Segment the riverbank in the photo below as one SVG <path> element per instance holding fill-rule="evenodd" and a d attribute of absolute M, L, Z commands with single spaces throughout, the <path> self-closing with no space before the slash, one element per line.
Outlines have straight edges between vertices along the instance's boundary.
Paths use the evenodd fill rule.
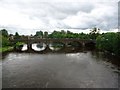
<path fill-rule="evenodd" d="M 105 53 L 104 54 L 104 55 L 118 57 L 116 58 L 120 58 L 120 56 L 117 54 L 113 52 L 111 52 L 107 50 L 99 49 L 96 47 L 96 51 L 99 52 Z"/>
<path fill-rule="evenodd" d="M 8 51 L 12 51 L 13 49 L 13 47 L 11 46 L 7 46 L 9 47 L 1 47 L 0 49 L 0 53 L 7 52 Z"/>

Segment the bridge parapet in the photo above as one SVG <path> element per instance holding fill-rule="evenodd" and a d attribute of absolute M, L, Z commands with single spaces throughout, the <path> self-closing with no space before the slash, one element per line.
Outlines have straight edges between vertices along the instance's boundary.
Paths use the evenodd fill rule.
<path fill-rule="evenodd" d="M 74 38 L 37 38 L 35 39 L 31 38 L 29 39 L 12 39 L 9 41 L 14 42 L 26 42 L 30 41 L 28 42 L 35 41 L 39 41 L 37 42 L 42 41 L 40 42 L 45 41 L 80 41 L 84 42 L 95 41 L 95 40 L 84 39 Z"/>
<path fill-rule="evenodd" d="M 80 38 L 34 38 L 36 39 L 32 38 L 28 38 L 30 39 L 15 39 L 9 40 L 14 43 L 19 42 L 23 42 L 27 44 L 40 43 L 41 43 L 41 42 L 46 44 L 47 45 L 50 43 L 59 42 L 64 44 L 67 45 L 67 43 L 75 42 L 82 43 L 80 44 L 85 45 L 85 43 L 87 43 L 91 42 L 95 43 L 95 40 L 79 39 Z"/>

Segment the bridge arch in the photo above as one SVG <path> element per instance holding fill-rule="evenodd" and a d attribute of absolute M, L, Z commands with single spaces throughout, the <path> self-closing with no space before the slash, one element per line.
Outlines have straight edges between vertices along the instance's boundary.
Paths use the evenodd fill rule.
<path fill-rule="evenodd" d="M 85 47 L 95 47 L 96 43 L 92 41 L 88 41 L 90 42 L 85 42 Z"/>
<path fill-rule="evenodd" d="M 27 51 L 28 47 L 27 49 L 27 43 L 25 42 L 14 42 L 14 49 L 17 51 Z M 23 49 L 23 47 L 24 47 L 24 48 Z"/>
<path fill-rule="evenodd" d="M 52 42 L 51 42 L 48 44 L 50 49 L 52 50 L 56 50 L 55 51 L 63 49 L 65 47 L 65 43 L 60 41 L 54 41 Z"/>
<path fill-rule="evenodd" d="M 71 41 L 67 43 L 68 48 L 69 46 L 74 47 L 82 47 L 82 42 L 76 41 Z"/>
<path fill-rule="evenodd" d="M 32 50 L 37 52 L 38 51 L 42 51 L 46 49 L 47 45 L 46 44 L 41 42 L 42 43 L 33 43 L 31 44 L 31 48 Z"/>

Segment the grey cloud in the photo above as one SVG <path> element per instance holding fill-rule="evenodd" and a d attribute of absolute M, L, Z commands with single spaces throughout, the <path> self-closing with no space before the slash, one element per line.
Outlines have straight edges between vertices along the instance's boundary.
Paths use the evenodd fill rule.
<path fill-rule="evenodd" d="M 117 17 L 116 4 L 118 3 L 112 4 L 114 3 L 104 2 L 100 3 L 96 2 L 58 2 L 41 2 L 37 0 L 32 0 L 28 1 L 24 0 L 1 0 L 0 2 L 0 6 L 3 8 L 10 10 L 13 10 L 15 13 L 18 12 L 23 15 L 24 15 L 31 21 L 39 21 L 43 23 L 44 27 L 38 26 L 41 28 L 61 28 L 90 28 L 97 25 L 99 27 L 103 29 L 109 30 L 111 28 L 116 28 L 117 20 L 118 19 Z M 104 8 L 110 8 L 110 7 L 114 9 L 115 10 L 107 11 L 106 10 L 105 14 L 100 16 L 99 13 L 95 16 L 90 14 L 90 13 L 96 9 L 100 9 L 99 8 L 104 10 Z M 70 18 L 69 18 L 71 23 L 75 24 L 79 24 L 74 27 L 73 26 L 69 24 L 69 20 L 65 24 L 64 20 L 68 19 L 69 16 Z M 11 25 L 14 27 L 10 30 L 17 30 L 21 32 L 20 29 L 16 29 L 21 27 L 15 27 L 17 26 Z M 79 21 L 77 22 L 73 19 L 74 21 L 71 20 L 71 18 L 73 17 L 76 17 L 76 21 L 77 20 Z M 103 19 L 106 24 L 100 22 L 99 19 Z M 28 30 L 30 31 L 25 30 L 27 31 L 25 32 L 32 32 L 32 28 Z M 84 18 L 82 22 L 81 19 L 81 18 Z M 84 15 L 85 13 L 85 16 L 81 16 Z M 24 18 L 20 18 L 23 19 L 24 21 Z M 109 14 L 106 13 L 109 12 Z M 22 27 L 20 28 L 25 28 L 23 27 Z M 35 26 L 34 28 L 36 28 Z M 53 21 L 55 22 L 52 22 Z"/>
<path fill-rule="evenodd" d="M 51 6 L 60 12 L 70 14 L 76 14 L 78 11 L 89 12 L 94 8 L 94 5 L 88 3 L 84 3 L 80 2 L 82 3 L 78 2 L 71 2 L 73 3 L 69 2 L 66 2 L 62 3 L 50 3 Z"/>
<path fill-rule="evenodd" d="M 4 5 L 5 3 L 5 7 L 9 5 L 9 6 L 15 8 L 13 9 L 19 10 L 23 13 L 31 15 L 31 17 L 44 17 L 48 16 L 53 17 L 57 19 L 63 19 L 67 17 L 69 15 L 73 15 L 80 11 L 86 12 L 87 13 L 91 12 L 92 9 L 94 9 L 94 5 L 93 4 L 85 3 L 80 3 L 76 2 L 70 3 L 72 2 L 58 3 L 53 3 L 41 2 L 43 3 L 39 2 L 30 3 L 28 2 L 29 3 L 21 2 L 17 3 L 19 2 L 12 2 L 6 3 L 5 1 Z"/>

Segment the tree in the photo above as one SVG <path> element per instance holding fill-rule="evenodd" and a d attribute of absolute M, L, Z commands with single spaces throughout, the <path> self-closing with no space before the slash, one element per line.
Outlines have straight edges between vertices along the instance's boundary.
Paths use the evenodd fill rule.
<path fill-rule="evenodd" d="M 37 31 L 35 35 L 36 36 L 42 38 L 43 38 L 43 32 L 41 31 Z"/>
<path fill-rule="evenodd" d="M 44 33 L 44 38 L 47 38 L 48 36 L 48 32 L 46 30 Z"/>
<path fill-rule="evenodd" d="M 67 34 L 71 34 L 73 33 L 68 30 L 67 31 Z"/>
<path fill-rule="evenodd" d="M 92 30 L 91 29 L 89 34 L 91 39 L 96 39 L 99 34 L 100 30 L 99 28 L 94 27 Z"/>
<path fill-rule="evenodd" d="M 96 34 L 100 32 L 100 29 L 95 27 L 91 30 L 89 31 L 91 31 L 90 34 Z"/>
<path fill-rule="evenodd" d="M 19 36 L 18 31 L 17 33 L 16 31 L 15 36 Z"/>
<path fill-rule="evenodd" d="M 0 35 L 0 47 L 5 47 L 9 45 L 10 45 L 10 43 L 7 37 L 6 37 L 2 35 Z"/>
<path fill-rule="evenodd" d="M 116 53 L 114 54 L 120 55 L 120 34 L 118 33 L 104 33 L 106 34 L 102 34 L 97 37 L 96 42 L 96 46 L 97 48 L 105 51 L 105 50 L 111 52 L 112 53 Z"/>
<path fill-rule="evenodd" d="M 0 47 L 4 47 L 10 45 L 10 43 L 8 38 L 9 34 L 8 36 L 8 31 L 6 29 L 2 29 L 0 32 Z"/>
<path fill-rule="evenodd" d="M 15 34 L 15 39 L 19 39 L 20 37 L 20 36 L 17 31 Z"/>
<path fill-rule="evenodd" d="M 1 33 L 4 37 L 8 37 L 8 31 L 6 29 L 2 29 L 0 32 L 0 35 Z"/>

